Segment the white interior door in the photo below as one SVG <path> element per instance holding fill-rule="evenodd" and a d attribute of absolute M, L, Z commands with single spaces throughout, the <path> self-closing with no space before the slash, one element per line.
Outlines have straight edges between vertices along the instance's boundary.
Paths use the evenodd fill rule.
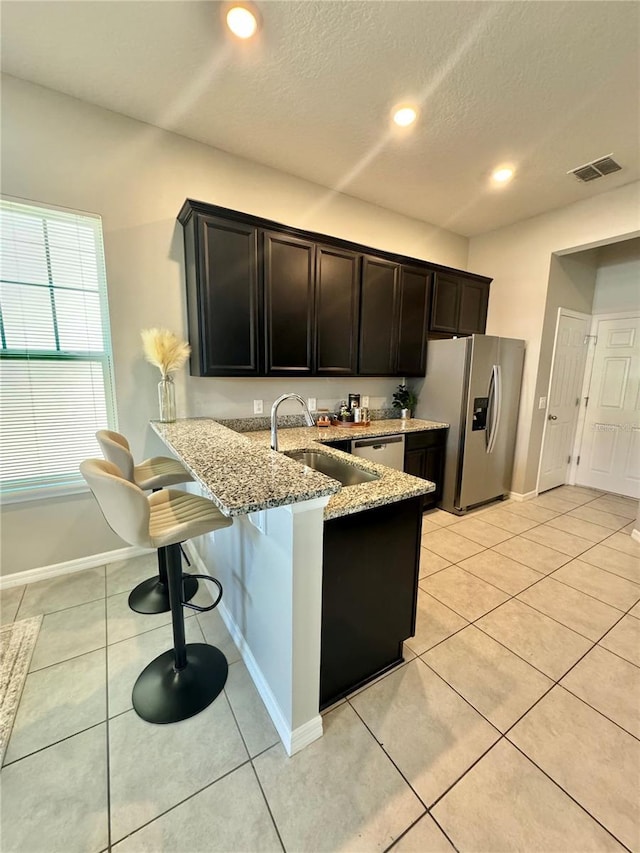
<path fill-rule="evenodd" d="M 580 484 L 640 499 L 640 316 L 598 320 L 595 332 L 597 336 L 579 464 L 575 480 Z"/>
<path fill-rule="evenodd" d="M 544 433 L 538 484 L 538 491 L 542 492 L 566 483 L 575 436 L 584 373 L 591 319 L 590 315 L 570 315 L 561 311 L 558 318 L 547 407 L 547 420 Z"/>

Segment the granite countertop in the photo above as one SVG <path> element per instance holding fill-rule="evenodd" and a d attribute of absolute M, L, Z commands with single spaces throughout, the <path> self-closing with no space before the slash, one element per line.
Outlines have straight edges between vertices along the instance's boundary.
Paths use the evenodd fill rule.
<path fill-rule="evenodd" d="M 348 464 L 380 475 L 380 479 L 355 486 L 343 487 L 336 481 L 270 449 L 270 434 L 268 430 L 238 433 L 212 419 L 199 418 L 180 420 L 170 424 L 152 423 L 154 429 L 204 487 L 221 511 L 229 516 L 240 515 L 263 509 L 295 503 L 327 495 L 332 496 L 325 510 L 325 520 L 331 519 L 428 493 L 436 489 L 433 483 L 337 450 L 330 447 L 317 447 L 325 442 L 446 428 L 447 424 L 417 419 L 408 420 L 392 419 L 373 421 L 366 427 L 306 427 L 280 428 L 278 434 L 280 451 L 291 451 L 314 447 L 329 455 L 335 455 Z"/>

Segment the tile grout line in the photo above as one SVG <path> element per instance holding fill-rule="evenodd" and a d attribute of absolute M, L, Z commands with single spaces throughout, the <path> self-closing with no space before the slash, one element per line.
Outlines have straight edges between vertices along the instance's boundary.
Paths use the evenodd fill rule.
<path fill-rule="evenodd" d="M 74 732 L 36 749 L 2 765 L 2 769 L 13 766 L 24 760 L 40 753 L 44 751 L 67 741 L 78 735 L 83 734 L 105 724 L 107 721 L 103 719 L 91 725 Z"/>
<path fill-rule="evenodd" d="M 435 819 L 431 811 L 462 779 L 483 758 L 499 743 L 504 740 L 519 751 L 525 758 L 546 776 L 549 780 L 572 800 L 592 819 L 617 841 L 622 844 L 615 835 L 586 809 L 570 792 L 566 790 L 529 756 L 521 749 L 506 735 L 557 686 L 566 690 L 560 683 L 554 683 L 542 694 L 530 708 L 526 711 L 503 733 L 498 730 L 500 737 L 459 776 L 445 791 L 436 798 L 429 808 L 429 814 Z M 467 703 L 476 712 L 495 728 L 497 727 L 490 721 L 436 671 L 424 661 L 422 662 L 430 669 Z M 579 697 L 575 697 L 597 713 L 603 715 Z M 623 843 L 622 847 L 628 848 Z"/>
<path fill-rule="evenodd" d="M 132 836 L 153 823 L 160 818 L 173 811 L 194 797 L 216 784 L 220 781 L 251 762 L 251 758 L 248 758 L 236 766 L 182 799 L 167 808 L 123 836 L 116 839 L 115 845 L 120 844 L 123 840 Z"/>
<path fill-rule="evenodd" d="M 385 758 L 391 763 L 403 780 L 413 793 L 425 810 L 420 818 L 429 813 L 429 807 L 422 797 L 415 789 L 407 777 L 384 747 L 379 741 L 367 723 L 362 717 L 358 711 L 348 699 L 347 704 L 356 715 L 371 737 L 376 746 L 381 750 Z"/>
<path fill-rule="evenodd" d="M 254 764 L 254 759 L 259 756 L 253 756 L 255 757 L 250 759 L 250 764 L 264 801 L 282 849 L 283 853 L 287 853 L 282 837 L 267 797 Z M 259 755 L 263 754 L 264 751 L 258 754 Z M 272 747 L 267 748 L 271 749 Z"/>
<path fill-rule="evenodd" d="M 633 853 L 627 845 L 623 842 L 582 804 L 567 790 L 546 771 L 540 766 L 516 744 L 505 735 L 504 738 L 514 748 L 528 761 L 535 767 L 570 799 L 597 824 L 629 853 Z"/>
<path fill-rule="evenodd" d="M 104 628 L 105 638 L 105 645 L 104 649 L 105 661 L 105 703 L 106 725 L 106 772 L 107 794 L 107 825 L 108 851 L 110 852 L 112 847 L 111 782 L 110 741 L 109 700 L 109 668 L 107 634 L 108 629 L 107 620 L 107 599 L 106 592 L 107 588 L 106 571 L 106 566 L 104 579 L 105 593 L 104 604 L 105 624 Z"/>

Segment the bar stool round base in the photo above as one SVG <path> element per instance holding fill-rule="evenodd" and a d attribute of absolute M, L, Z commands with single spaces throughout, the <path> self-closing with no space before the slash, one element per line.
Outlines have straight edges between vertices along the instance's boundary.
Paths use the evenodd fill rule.
<path fill-rule="evenodd" d="M 174 670 L 174 650 L 169 650 L 153 660 L 140 674 L 133 687 L 132 702 L 136 713 L 143 719 L 151 723 L 162 724 L 177 722 L 192 717 L 211 704 L 223 689 L 227 679 L 228 663 L 223 653 L 215 647 L 205 644 L 186 644 L 187 665 L 180 671 Z"/>
<path fill-rule="evenodd" d="M 141 614 L 157 614 L 171 611 L 167 586 L 161 582 L 157 575 L 138 584 L 129 595 L 128 602 L 130 609 Z M 183 601 L 190 601 L 195 595 L 198 589 L 198 580 L 185 573 L 183 581 Z"/>

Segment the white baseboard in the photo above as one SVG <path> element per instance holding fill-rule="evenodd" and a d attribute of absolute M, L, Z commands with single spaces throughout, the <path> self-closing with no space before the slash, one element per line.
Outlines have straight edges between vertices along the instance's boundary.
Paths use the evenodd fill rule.
<path fill-rule="evenodd" d="M 640 543 L 640 530 L 638 529 L 633 529 L 631 533 L 631 538 L 636 541 Z"/>
<path fill-rule="evenodd" d="M 286 719 L 238 625 L 222 600 L 218 606 L 218 611 L 238 649 L 286 750 L 290 757 L 323 735 L 323 722 L 320 713 L 299 727 L 292 730 Z M 191 541 L 184 544 L 189 556 L 199 573 L 211 575 L 211 573 L 193 544 Z"/>
<path fill-rule="evenodd" d="M 79 558 L 35 569 L 31 569 L 0 576 L 0 590 L 31 583 L 46 579 L 108 564 L 114 562 L 125 560 L 148 553 L 152 553 L 154 549 L 147 549 L 136 546 L 132 546 Z"/>
<path fill-rule="evenodd" d="M 529 500 L 533 498 L 537 497 L 538 493 L 535 489 L 531 491 L 526 493 L 509 492 L 509 498 L 514 501 L 521 502 Z"/>

